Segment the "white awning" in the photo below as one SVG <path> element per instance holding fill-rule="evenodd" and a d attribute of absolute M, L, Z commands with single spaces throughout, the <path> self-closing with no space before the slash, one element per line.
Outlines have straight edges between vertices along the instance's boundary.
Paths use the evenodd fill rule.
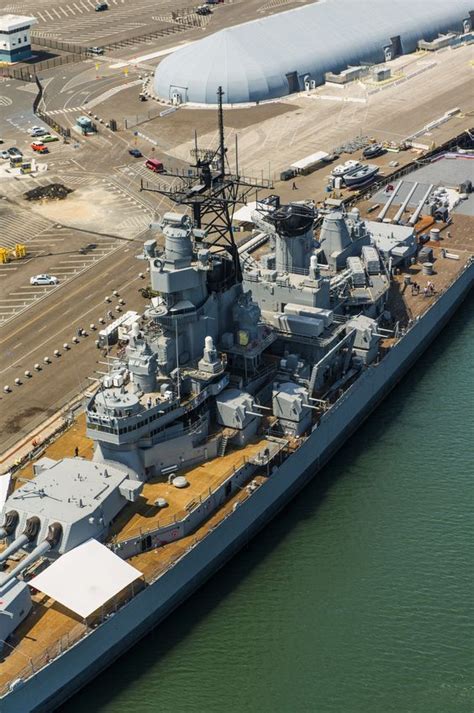
<path fill-rule="evenodd" d="M 11 479 L 11 474 L 7 472 L 7 474 L 0 476 L 0 511 L 2 510 L 8 497 L 8 493 Z"/>
<path fill-rule="evenodd" d="M 326 151 L 318 151 L 299 160 L 292 164 L 291 163 L 291 168 L 297 171 L 301 171 L 306 169 L 321 161 L 329 155 Z"/>
<path fill-rule="evenodd" d="M 83 618 L 87 617 L 109 601 L 117 594 L 134 581 L 142 576 L 141 572 L 134 568 L 96 540 L 91 539 L 61 556 L 28 584 L 47 595 Z"/>
<path fill-rule="evenodd" d="M 252 201 L 235 211 L 233 218 L 234 222 L 253 223 L 252 214 L 256 209 L 256 201 Z"/>

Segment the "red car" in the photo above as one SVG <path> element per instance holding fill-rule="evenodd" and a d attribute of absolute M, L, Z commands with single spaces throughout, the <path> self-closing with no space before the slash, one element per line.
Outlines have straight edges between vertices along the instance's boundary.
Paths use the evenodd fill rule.
<path fill-rule="evenodd" d="M 42 154 L 47 153 L 49 152 L 47 147 L 44 143 L 40 142 L 32 142 L 31 147 L 34 151 Z"/>

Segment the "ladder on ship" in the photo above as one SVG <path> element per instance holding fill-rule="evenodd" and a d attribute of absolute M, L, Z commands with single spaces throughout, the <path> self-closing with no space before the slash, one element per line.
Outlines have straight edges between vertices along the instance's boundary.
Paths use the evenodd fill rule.
<path fill-rule="evenodd" d="M 229 438 L 225 435 L 224 434 L 221 438 L 218 449 L 218 453 L 217 451 L 219 457 L 223 457 L 225 454 Z"/>

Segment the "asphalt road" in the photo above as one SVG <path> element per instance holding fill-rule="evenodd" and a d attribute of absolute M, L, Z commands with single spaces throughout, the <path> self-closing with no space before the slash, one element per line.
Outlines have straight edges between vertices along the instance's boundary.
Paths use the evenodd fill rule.
<path fill-rule="evenodd" d="M 137 289 L 147 282 L 139 278 L 138 273 L 145 269 L 145 265 L 134 258 L 139 251 L 138 243 L 129 243 L 101 262 L 101 269 L 93 269 L 81 275 L 40 304 L 32 308 L 24 315 L 3 328 L 0 339 L 0 430 L 2 434 L 1 453 L 7 449 L 92 383 L 88 378 L 97 370 L 105 369 L 99 363 L 104 358 L 95 345 L 95 334 L 88 329 L 91 323 L 98 324 L 99 317 L 104 317 L 110 308 L 116 316 L 117 298 L 108 306 L 103 299 L 117 289 L 126 303 L 122 310 L 133 309 L 142 311 L 145 304 Z M 76 345 L 71 341 L 80 327 L 90 333 Z M 13 391 L 5 395 L 2 388 L 8 383 Z M 35 362 L 43 365 L 40 373 L 34 370 Z M 63 349 L 64 342 L 71 344 L 69 352 Z M 24 377 L 25 370 L 31 370 L 32 378 Z M 54 357 L 54 349 L 60 349 L 61 357 Z M 48 355 L 52 364 L 46 365 L 42 362 Z M 15 378 L 21 378 L 21 386 L 15 386 Z"/>

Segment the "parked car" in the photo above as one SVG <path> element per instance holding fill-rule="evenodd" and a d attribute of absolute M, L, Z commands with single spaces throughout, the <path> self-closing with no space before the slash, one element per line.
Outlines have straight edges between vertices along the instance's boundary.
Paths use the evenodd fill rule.
<path fill-rule="evenodd" d="M 108 4 L 105 2 L 99 2 L 95 7 L 95 11 L 98 12 L 108 10 Z"/>
<path fill-rule="evenodd" d="M 212 12 L 211 8 L 207 5 L 202 5 L 204 6 L 199 6 L 196 11 L 197 14 L 200 15 L 207 15 L 212 14 Z"/>
<path fill-rule="evenodd" d="M 59 141 L 59 137 L 54 135 L 48 134 L 42 136 L 41 139 L 43 143 L 47 143 L 52 142 Z"/>
<path fill-rule="evenodd" d="M 59 279 L 55 276 L 47 274 L 41 274 L 30 277 L 30 285 L 55 285 L 59 284 Z"/>
<path fill-rule="evenodd" d="M 3 159 L 9 159 L 10 157 L 10 155 L 8 151 L 7 150 L 3 150 L 1 151 L 0 152 L 0 158 Z"/>
<path fill-rule="evenodd" d="M 81 247 L 78 252 L 83 255 L 88 253 L 93 250 L 97 248 L 97 244 L 91 243 Z"/>
<path fill-rule="evenodd" d="M 88 50 L 91 53 L 97 55 L 103 55 L 105 51 L 103 48 L 94 46 L 93 47 L 89 47 Z"/>
<path fill-rule="evenodd" d="M 48 133 L 46 129 L 41 127 L 35 126 L 31 128 L 30 132 L 30 136 L 35 137 L 39 137 L 44 135 Z"/>
<path fill-rule="evenodd" d="M 129 154 L 134 157 L 137 158 L 141 158 L 143 154 L 142 153 L 139 149 L 135 148 L 131 148 L 133 149 L 129 149 Z"/>
<path fill-rule="evenodd" d="M 23 155 L 23 153 L 16 147 L 11 147 L 8 149 L 8 153 L 10 157 L 19 156 L 17 157 L 22 157 Z"/>
<path fill-rule="evenodd" d="M 41 142 L 32 142 L 31 147 L 35 152 L 43 154 L 49 152 L 48 148 Z"/>

